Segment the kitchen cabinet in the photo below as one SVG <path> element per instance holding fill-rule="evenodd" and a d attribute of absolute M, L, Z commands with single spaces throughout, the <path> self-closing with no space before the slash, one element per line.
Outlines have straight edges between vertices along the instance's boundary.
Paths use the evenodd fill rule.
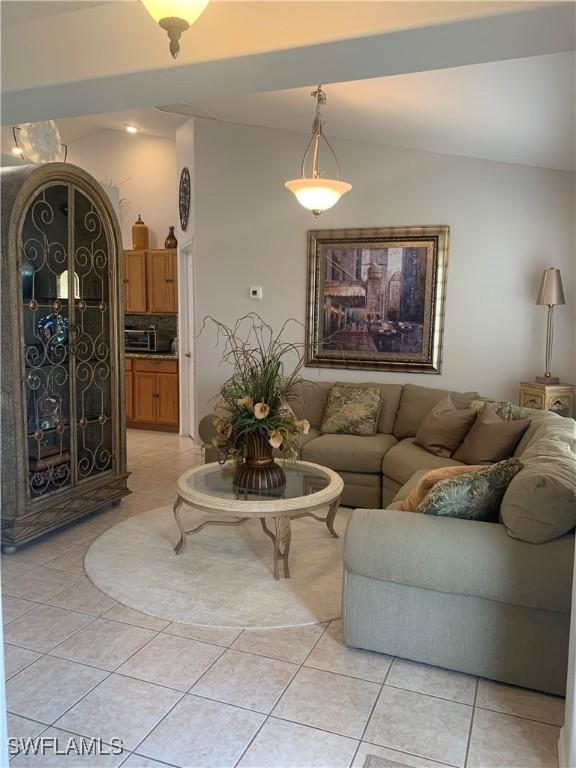
<path fill-rule="evenodd" d="M 173 249 L 158 249 L 154 250 L 138 251 L 130 250 L 124 251 L 124 298 L 126 314 L 178 314 L 178 304 L 177 252 Z"/>
<path fill-rule="evenodd" d="M 178 310 L 177 279 L 177 259 L 175 250 L 153 250 L 147 252 L 147 288 L 148 312 L 155 314 L 175 314 Z"/>
<path fill-rule="evenodd" d="M 158 359 L 150 358 L 127 358 L 126 363 L 132 365 L 132 417 L 126 419 L 129 427 L 170 431 L 177 431 L 179 427 L 179 397 L 178 362 L 174 359 Z M 127 393 L 127 410 L 129 397 Z"/>
<path fill-rule="evenodd" d="M 132 421 L 134 417 L 133 402 L 133 372 L 132 359 L 126 359 L 125 364 L 125 410 L 127 423 L 128 422 Z"/>
<path fill-rule="evenodd" d="M 147 291 L 146 268 L 146 251 L 124 251 L 124 277 L 123 281 L 124 291 L 124 307 L 125 313 L 137 313 L 139 314 L 147 312 Z"/>

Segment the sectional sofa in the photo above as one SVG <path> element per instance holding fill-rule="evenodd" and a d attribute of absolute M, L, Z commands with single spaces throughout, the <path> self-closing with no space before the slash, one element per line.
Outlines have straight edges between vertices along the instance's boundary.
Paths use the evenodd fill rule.
<path fill-rule="evenodd" d="M 303 383 L 292 406 L 298 417 L 310 420 L 310 434 L 302 436 L 301 458 L 338 470 L 344 481 L 342 504 L 355 508 L 345 537 L 343 594 L 342 601 L 346 644 L 561 695 L 565 692 L 574 551 L 573 527 L 576 522 L 576 422 L 552 413 L 518 408 L 517 417 L 532 419 L 514 454 L 527 464 L 512 482 L 501 505 L 507 507 L 507 525 L 402 512 L 398 504 L 427 470 L 461 463 L 429 453 L 412 442 L 419 426 L 434 405 L 448 394 L 464 408 L 478 393 L 460 393 L 413 385 L 381 384 L 383 402 L 376 435 L 368 437 L 320 433 L 326 397 L 332 383 Z M 211 417 L 205 417 L 200 429 L 202 439 L 209 444 L 213 433 Z M 215 452 L 207 449 L 206 461 L 216 460 Z M 523 512 L 527 504 L 532 510 L 528 516 Z M 554 535 L 555 526 L 563 535 Z"/>

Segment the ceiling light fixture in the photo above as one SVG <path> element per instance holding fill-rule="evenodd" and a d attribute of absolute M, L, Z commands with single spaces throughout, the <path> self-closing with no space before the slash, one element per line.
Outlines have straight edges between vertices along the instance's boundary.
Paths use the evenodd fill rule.
<path fill-rule="evenodd" d="M 125 125 L 125 129 L 128 133 L 133 134 L 137 134 L 139 130 L 136 126 L 130 125 Z"/>
<path fill-rule="evenodd" d="M 301 178 L 285 181 L 285 187 L 294 193 L 299 203 L 305 208 L 313 212 L 315 216 L 319 216 L 321 212 L 333 207 L 338 201 L 342 195 L 351 190 L 352 185 L 340 180 L 340 166 L 336 155 L 330 143 L 323 132 L 323 125 L 321 117 L 321 109 L 326 103 L 326 95 L 320 84 L 310 95 L 316 99 L 316 112 L 313 123 L 313 134 L 304 154 L 301 166 Z M 323 141 L 330 151 L 336 163 L 337 175 L 336 179 L 324 178 L 319 168 L 321 141 Z M 306 159 L 312 147 L 312 159 L 311 176 L 306 175 Z"/>
<path fill-rule="evenodd" d="M 208 4 L 209 0 L 142 0 L 143 5 L 152 17 L 168 34 L 170 41 L 170 52 L 175 60 L 180 50 L 180 45 L 179 41 L 182 33 L 188 29 L 199 17 L 203 12 Z"/>

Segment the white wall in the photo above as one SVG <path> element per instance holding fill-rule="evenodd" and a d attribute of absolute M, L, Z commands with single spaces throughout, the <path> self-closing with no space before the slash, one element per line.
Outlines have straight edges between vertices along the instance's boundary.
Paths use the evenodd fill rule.
<path fill-rule="evenodd" d="M 284 180 L 296 176 L 307 139 L 303 134 L 198 120 L 195 124 L 196 268 L 196 325 L 208 313 L 229 324 L 242 314 L 255 310 L 276 327 L 290 316 L 305 320 L 307 263 L 306 238 L 307 229 L 407 225 L 449 225 L 451 238 L 448 269 L 443 374 L 431 375 L 305 368 L 306 378 L 407 382 L 465 390 L 476 389 L 486 395 L 516 399 L 519 381 L 543 373 L 546 309 L 534 305 L 542 270 L 549 265 L 562 268 L 568 305 L 558 308 L 553 371 L 567 381 L 574 377 L 574 295 L 573 174 L 351 141 L 334 141 L 345 177 L 354 187 L 334 208 L 316 220 L 283 187 Z M 209 400 L 227 373 L 218 366 L 219 350 L 214 348 L 214 333 L 205 333 L 197 342 L 197 400 L 199 415 L 210 409 Z M 249 285 L 263 285 L 264 300 L 259 302 L 248 299 Z"/>
<path fill-rule="evenodd" d="M 70 143 L 68 150 L 68 161 L 82 167 L 102 183 L 118 187 L 121 199 L 120 212 L 120 222 L 124 249 L 132 247 L 131 227 L 140 213 L 150 232 L 150 247 L 163 248 L 169 225 L 176 225 L 178 216 L 176 168 L 176 148 L 175 140 L 141 134 L 131 135 L 122 131 L 105 130 L 88 135 Z"/>

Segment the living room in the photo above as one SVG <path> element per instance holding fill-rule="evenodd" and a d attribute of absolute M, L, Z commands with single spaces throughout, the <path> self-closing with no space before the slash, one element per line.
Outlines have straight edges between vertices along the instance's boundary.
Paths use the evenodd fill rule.
<path fill-rule="evenodd" d="M 9 765 L 319 768 L 575 766 L 573 640 L 570 625 L 576 490 L 574 401 L 575 5 L 568 2 L 184 2 L 204 7 L 189 29 L 167 30 L 152 2 L 2 2 L 2 114 L 3 306 L 7 306 L 2 353 L 2 562 L 7 724 L 2 740 Z"/>

